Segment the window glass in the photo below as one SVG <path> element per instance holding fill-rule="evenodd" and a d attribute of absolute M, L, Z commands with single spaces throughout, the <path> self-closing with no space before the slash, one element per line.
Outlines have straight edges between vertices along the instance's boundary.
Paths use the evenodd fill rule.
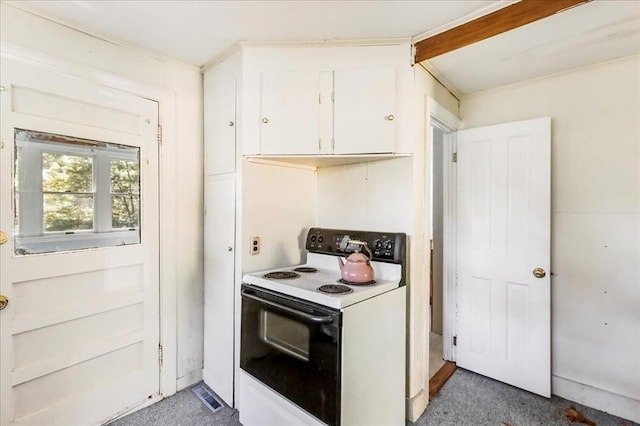
<path fill-rule="evenodd" d="M 15 253 L 20 255 L 132 244 L 139 244 L 141 240 L 140 219 L 141 200 L 140 149 L 135 147 L 28 130 L 15 129 L 16 151 L 14 170 Z"/>
<path fill-rule="evenodd" d="M 43 218 L 45 232 L 85 230 L 93 230 L 94 197 L 93 192 L 93 159 L 90 157 L 42 152 Z"/>
<path fill-rule="evenodd" d="M 112 205 L 112 228 L 130 228 L 139 226 L 139 190 L 140 186 L 139 165 L 138 161 L 116 160 L 111 160 L 111 183 Z"/>

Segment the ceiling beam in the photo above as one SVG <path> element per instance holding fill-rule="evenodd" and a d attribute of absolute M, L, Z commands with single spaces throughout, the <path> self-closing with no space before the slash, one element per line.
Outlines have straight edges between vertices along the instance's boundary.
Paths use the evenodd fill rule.
<path fill-rule="evenodd" d="M 522 0 L 498 10 L 415 43 L 415 64 L 437 56 L 514 29 L 588 2 L 592 0 Z"/>

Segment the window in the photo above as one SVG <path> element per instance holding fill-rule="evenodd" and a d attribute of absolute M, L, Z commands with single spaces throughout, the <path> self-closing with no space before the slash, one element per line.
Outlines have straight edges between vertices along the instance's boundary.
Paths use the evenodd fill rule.
<path fill-rule="evenodd" d="M 15 237 L 17 254 L 29 254 L 140 243 L 140 175 L 139 148 L 27 130 L 15 129 L 16 150 L 15 165 Z"/>

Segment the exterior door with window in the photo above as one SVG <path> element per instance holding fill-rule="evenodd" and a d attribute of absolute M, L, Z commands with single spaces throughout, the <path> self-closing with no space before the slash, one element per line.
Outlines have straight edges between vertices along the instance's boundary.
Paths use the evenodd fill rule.
<path fill-rule="evenodd" d="M 0 175 L 0 228 L 8 237 L 0 247 L 0 292 L 9 302 L 0 313 L 0 424 L 80 425 L 103 423 L 159 394 L 159 265 L 157 103 L 146 99 L 39 68 L 2 58 L 1 124 Z"/>

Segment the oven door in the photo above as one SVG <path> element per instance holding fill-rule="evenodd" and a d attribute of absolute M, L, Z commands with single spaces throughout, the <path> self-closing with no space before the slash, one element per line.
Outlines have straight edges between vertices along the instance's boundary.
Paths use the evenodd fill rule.
<path fill-rule="evenodd" d="M 340 371 L 341 313 L 336 310 L 250 285 L 242 284 L 241 350 L 240 365 L 244 371 L 309 413 L 327 424 L 334 425 L 339 424 L 340 402 Z"/>

